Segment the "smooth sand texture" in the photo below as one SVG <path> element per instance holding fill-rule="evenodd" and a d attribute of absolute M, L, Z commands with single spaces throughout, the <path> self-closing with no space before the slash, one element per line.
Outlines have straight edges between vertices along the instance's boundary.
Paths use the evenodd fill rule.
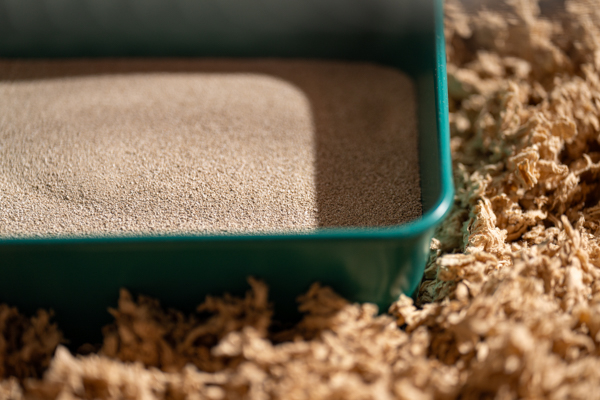
<path fill-rule="evenodd" d="M 314 61 L 252 60 L 84 60 L 76 61 L 0 61 L 0 236 L 47 235 L 96 235 L 139 232 L 172 233 L 293 231 L 335 226 L 386 226 L 407 222 L 421 215 L 415 94 L 412 83 L 402 72 L 374 65 Z"/>

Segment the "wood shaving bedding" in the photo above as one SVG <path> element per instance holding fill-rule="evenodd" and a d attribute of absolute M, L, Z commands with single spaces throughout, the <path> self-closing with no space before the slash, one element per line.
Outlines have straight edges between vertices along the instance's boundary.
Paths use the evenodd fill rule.
<path fill-rule="evenodd" d="M 446 1 L 446 28 L 453 157 L 457 195 L 454 209 L 431 243 L 431 257 L 416 302 L 403 295 L 386 314 L 378 316 L 374 305 L 350 304 L 328 289 L 315 285 L 299 302 L 305 318 L 289 331 L 270 333 L 271 312 L 265 286 L 255 281 L 245 299 L 211 298 L 202 307 L 213 315 L 203 322 L 181 314 L 163 311 L 156 302 L 141 298 L 136 302 L 124 291 L 115 315 L 115 324 L 106 329 L 104 345 L 97 355 L 74 356 L 60 346 L 42 380 L 6 380 L 0 384 L 0 397 L 19 399 L 28 396 L 67 399 L 91 398 L 180 399 L 252 398 L 445 399 L 515 398 L 600 399 L 600 12 L 592 1 L 484 0 L 466 3 Z M 0 366 L 7 364 L 4 353 L 0 350 Z"/>
<path fill-rule="evenodd" d="M 61 334 L 56 325 L 50 322 L 51 314 L 43 310 L 38 311 L 37 315 L 28 318 L 19 313 L 16 308 L 0 304 L 0 377 L 10 376 L 18 378 L 41 378 L 43 372 L 49 365 L 54 351 L 63 339 Z M 3 398 L 3 384 L 0 388 L 0 398 Z"/>

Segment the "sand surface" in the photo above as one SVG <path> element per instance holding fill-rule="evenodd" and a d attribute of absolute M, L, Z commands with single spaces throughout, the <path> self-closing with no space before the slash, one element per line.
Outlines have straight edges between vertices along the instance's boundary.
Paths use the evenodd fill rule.
<path fill-rule="evenodd" d="M 0 236 L 137 233 L 184 233 L 293 231 L 335 226 L 388 226 L 410 221 L 421 214 L 417 145 L 416 107 L 412 82 L 399 71 L 374 65 L 331 62 L 260 60 L 247 61 L 223 60 L 84 60 L 74 61 L 0 61 Z"/>

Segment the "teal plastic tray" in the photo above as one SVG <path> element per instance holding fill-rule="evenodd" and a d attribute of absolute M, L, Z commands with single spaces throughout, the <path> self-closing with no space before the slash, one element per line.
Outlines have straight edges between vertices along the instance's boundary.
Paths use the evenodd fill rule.
<path fill-rule="evenodd" d="M 264 0 L 252 2 L 229 0 L 0 0 L 0 57 L 103 57 L 108 56 L 289 57 L 368 61 L 391 66 L 409 73 L 417 84 L 418 96 L 420 165 L 423 217 L 411 223 L 382 229 L 325 229 L 306 234 L 183 237 L 162 237 L 0 240 L 0 301 L 15 305 L 28 314 L 41 307 L 52 308 L 61 327 L 73 343 L 98 340 L 101 326 L 111 320 L 106 307 L 115 305 L 120 287 L 159 298 L 164 305 L 189 310 L 201 302 L 207 294 L 242 293 L 248 288 L 246 278 L 251 275 L 267 281 L 277 314 L 284 317 L 294 314 L 296 296 L 306 291 L 312 282 L 319 281 L 354 301 L 375 303 L 384 309 L 402 292 L 411 294 L 419 284 L 429 252 L 429 243 L 435 229 L 451 206 L 453 198 L 449 137 L 442 0 Z"/>

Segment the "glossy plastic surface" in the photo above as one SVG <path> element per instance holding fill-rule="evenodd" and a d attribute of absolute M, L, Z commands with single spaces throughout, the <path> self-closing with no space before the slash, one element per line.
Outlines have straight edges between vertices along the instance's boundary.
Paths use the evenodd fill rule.
<path fill-rule="evenodd" d="M 203 301 L 206 294 L 243 293 L 247 288 L 246 277 L 252 275 L 267 281 L 279 316 L 293 315 L 296 298 L 316 280 L 330 286 L 353 301 L 369 301 L 386 308 L 400 292 L 412 293 L 421 279 L 433 230 L 449 210 L 453 200 L 449 138 L 445 58 L 441 0 L 263 0 L 250 7 L 247 2 L 230 0 L 0 0 L 0 57 L 96 57 L 113 56 L 286 57 L 364 60 L 392 66 L 408 72 L 417 83 L 419 107 L 419 150 L 424 214 L 420 219 L 408 224 L 378 229 L 324 229 L 305 234 L 74 239 L 0 240 L 0 302 L 7 302 L 29 313 L 40 307 L 53 308 L 60 326 L 73 342 L 98 339 L 100 326 L 111 320 L 105 308 L 115 304 L 120 287 L 160 298 L 164 305 L 188 310 Z"/>

